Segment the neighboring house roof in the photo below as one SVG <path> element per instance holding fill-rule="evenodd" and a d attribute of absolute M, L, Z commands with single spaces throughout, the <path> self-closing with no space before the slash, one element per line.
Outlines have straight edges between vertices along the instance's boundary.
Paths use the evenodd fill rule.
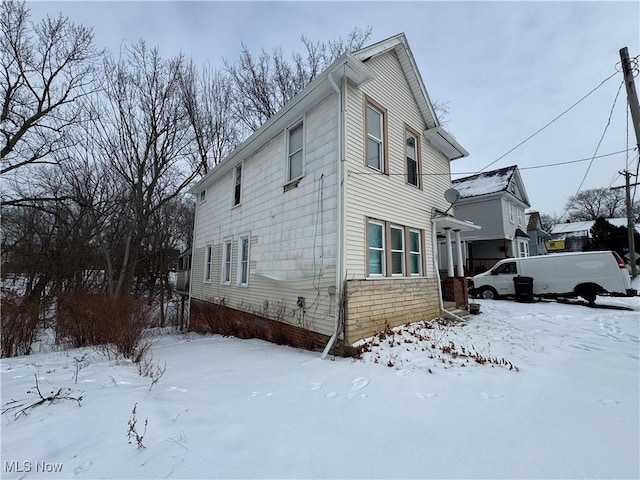
<path fill-rule="evenodd" d="M 334 91 L 332 83 L 339 84 L 341 78 L 346 77 L 352 84 L 359 86 L 373 79 L 376 74 L 365 64 L 368 59 L 392 50 L 396 53 L 426 125 L 425 137 L 450 160 L 468 156 L 468 152 L 457 142 L 454 136 L 442 128 L 438 120 L 405 37 L 402 33 L 352 53 L 344 53 L 294 97 L 280 110 L 190 189 L 188 193 L 197 194 L 229 171 L 236 165 L 253 154 L 304 112 Z"/>
<path fill-rule="evenodd" d="M 527 232 L 531 232 L 534 231 L 538 232 L 539 236 L 546 238 L 550 237 L 549 233 L 542 229 L 541 225 L 540 214 L 539 212 L 531 212 L 525 215 L 525 222 L 527 225 Z"/>
<path fill-rule="evenodd" d="M 583 235 L 587 236 L 596 221 L 590 220 L 592 221 L 587 221 L 564 223 L 557 224 L 552 229 L 550 233 L 555 235 L 562 234 L 576 236 Z M 610 218 L 605 220 L 616 227 L 627 227 L 627 218 Z M 635 229 L 640 235 L 640 225 L 635 223 Z"/>
<path fill-rule="evenodd" d="M 523 183 L 516 165 L 515 165 L 491 171 L 479 173 L 474 175 L 453 180 L 452 185 L 460 194 L 462 199 L 504 192 L 507 192 L 510 185 L 515 181 L 518 185 L 518 189 L 522 196 L 522 200 L 528 205 L 530 205 Z"/>

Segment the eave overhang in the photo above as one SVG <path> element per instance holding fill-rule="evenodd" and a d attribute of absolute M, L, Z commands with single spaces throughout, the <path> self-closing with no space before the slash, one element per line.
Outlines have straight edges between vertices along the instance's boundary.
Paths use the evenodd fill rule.
<path fill-rule="evenodd" d="M 426 130 L 424 134 L 427 140 L 437 149 L 447 157 L 450 161 L 469 156 L 469 153 L 456 141 L 455 137 L 440 126 L 439 126 Z"/>

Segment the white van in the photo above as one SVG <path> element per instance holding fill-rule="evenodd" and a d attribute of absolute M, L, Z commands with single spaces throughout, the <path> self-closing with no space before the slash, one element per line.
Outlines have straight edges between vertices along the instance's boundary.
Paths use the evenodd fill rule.
<path fill-rule="evenodd" d="M 533 296 L 549 298 L 563 297 L 567 298 L 580 296 L 593 305 L 597 295 L 624 296 L 636 296 L 638 291 L 632 289 L 630 276 L 621 257 L 616 252 L 606 251 L 560 253 L 537 256 L 503 259 L 487 272 L 476 275 L 469 280 L 469 291 L 472 296 L 489 299 L 515 295 L 514 277 L 531 277 L 533 281 Z"/>

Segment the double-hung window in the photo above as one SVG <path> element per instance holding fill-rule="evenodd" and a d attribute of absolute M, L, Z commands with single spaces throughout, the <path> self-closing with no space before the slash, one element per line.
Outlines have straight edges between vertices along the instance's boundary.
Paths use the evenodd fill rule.
<path fill-rule="evenodd" d="M 415 276 L 422 276 L 422 263 L 421 240 L 421 236 L 420 231 L 414 230 L 409 230 L 409 265 L 410 275 Z"/>
<path fill-rule="evenodd" d="M 385 133 L 386 128 L 385 123 L 385 113 L 384 109 L 369 100 L 366 105 L 366 166 L 386 174 L 386 156 Z"/>
<path fill-rule="evenodd" d="M 288 130 L 288 140 L 287 149 L 288 153 L 287 166 L 287 182 L 295 180 L 303 176 L 304 171 L 303 160 L 303 150 L 304 140 L 303 135 L 304 133 L 303 122 L 301 122 Z"/>
<path fill-rule="evenodd" d="M 234 206 L 238 206 L 241 202 L 242 172 L 242 163 L 235 166 L 234 173 Z"/>
<path fill-rule="evenodd" d="M 406 158 L 406 167 L 407 183 L 420 188 L 420 173 L 419 150 L 418 136 L 411 131 L 406 130 L 406 142 L 405 146 Z"/>
<path fill-rule="evenodd" d="M 513 204 L 509 203 L 508 202 L 509 219 L 510 223 L 514 223 L 514 208 Z"/>
<path fill-rule="evenodd" d="M 223 244 L 222 261 L 222 270 L 221 283 L 227 285 L 231 284 L 231 273 L 232 251 L 232 239 L 226 239 Z"/>
<path fill-rule="evenodd" d="M 207 245 L 205 251 L 204 277 L 204 282 L 208 284 L 211 280 L 212 258 L 212 245 Z"/>
<path fill-rule="evenodd" d="M 386 272 L 385 267 L 385 258 L 384 225 L 385 224 L 373 221 L 368 221 L 368 272 L 370 276 L 385 276 Z"/>
<path fill-rule="evenodd" d="M 248 285 L 249 269 L 250 241 L 250 236 L 246 234 L 240 236 L 238 243 L 237 278 L 237 284 L 244 286 Z"/>
<path fill-rule="evenodd" d="M 392 226 L 390 228 L 390 243 L 391 265 L 391 272 L 392 276 L 404 276 L 405 270 L 405 255 L 404 228 L 399 226 Z"/>

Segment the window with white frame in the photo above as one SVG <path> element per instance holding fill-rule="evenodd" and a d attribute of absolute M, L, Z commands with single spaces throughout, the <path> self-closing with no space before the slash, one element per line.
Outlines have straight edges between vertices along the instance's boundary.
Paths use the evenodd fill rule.
<path fill-rule="evenodd" d="M 391 263 L 391 272 L 392 276 L 404 276 L 405 270 L 405 256 L 404 233 L 404 228 L 399 226 L 392 225 L 390 228 L 390 241 Z"/>
<path fill-rule="evenodd" d="M 374 221 L 368 221 L 368 272 L 370 276 L 385 276 L 385 253 L 384 230 L 384 224 Z"/>
<path fill-rule="evenodd" d="M 232 251 L 232 239 L 224 239 L 222 257 L 222 270 L 221 283 L 226 285 L 230 285 L 231 281 L 231 273 Z"/>
<path fill-rule="evenodd" d="M 422 263 L 421 240 L 421 235 L 419 231 L 415 230 L 409 230 L 409 267 L 410 275 L 415 276 L 422 276 Z"/>
<path fill-rule="evenodd" d="M 517 208 L 517 222 L 518 226 L 523 227 L 524 225 L 524 210 L 520 208 Z"/>
<path fill-rule="evenodd" d="M 303 157 L 304 133 L 303 122 L 301 121 L 293 127 L 288 130 L 288 137 L 287 148 L 288 152 L 287 169 L 287 182 L 292 181 L 302 177 L 304 172 Z"/>
<path fill-rule="evenodd" d="M 241 198 L 242 176 L 242 163 L 235 166 L 234 173 L 234 206 L 238 206 L 241 202 Z"/>
<path fill-rule="evenodd" d="M 248 285 L 249 269 L 250 242 L 250 238 L 249 234 L 241 235 L 238 241 L 237 277 L 237 284 L 244 286 Z"/>
<path fill-rule="evenodd" d="M 418 137 L 413 132 L 406 130 L 406 143 L 405 147 L 406 153 L 406 167 L 407 183 L 419 187 L 420 186 L 419 165 L 419 158 Z"/>
<path fill-rule="evenodd" d="M 212 245 L 207 245 L 205 248 L 205 253 L 204 276 L 204 282 L 208 284 L 211 280 L 212 257 Z"/>
<path fill-rule="evenodd" d="M 366 130 L 367 134 L 366 155 L 366 165 L 381 172 L 385 173 L 385 147 L 384 143 L 385 123 L 384 125 L 385 116 L 384 111 L 370 102 L 368 102 L 366 108 Z"/>
<path fill-rule="evenodd" d="M 514 207 L 513 204 L 509 203 L 508 202 L 509 220 L 512 223 L 514 223 L 514 210 L 513 212 Z"/>
<path fill-rule="evenodd" d="M 206 199 L 206 189 L 200 192 L 199 198 L 200 202 L 204 202 Z"/>
<path fill-rule="evenodd" d="M 519 257 L 528 257 L 529 255 L 529 246 L 528 241 L 524 240 L 519 240 L 518 243 L 518 251 Z"/>

